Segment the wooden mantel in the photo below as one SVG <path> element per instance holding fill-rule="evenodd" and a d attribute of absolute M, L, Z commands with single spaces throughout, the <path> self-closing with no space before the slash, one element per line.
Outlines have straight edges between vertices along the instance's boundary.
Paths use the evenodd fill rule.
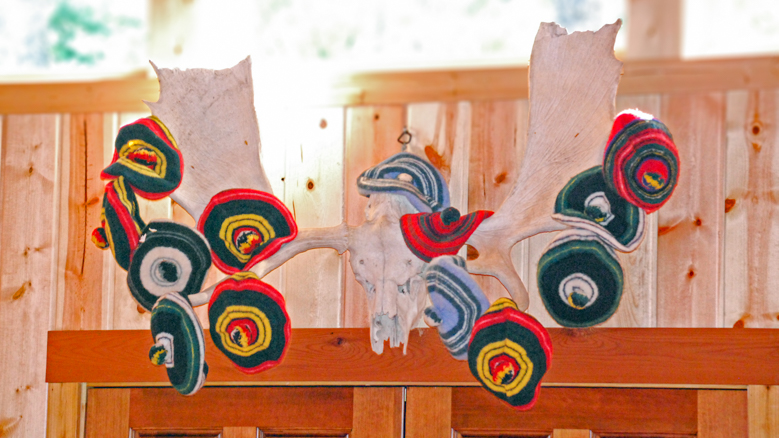
<path fill-rule="evenodd" d="M 658 385 L 695 387 L 710 386 L 779 385 L 779 329 L 604 328 L 600 329 L 550 329 L 554 348 L 552 367 L 544 381 L 548 385 L 574 384 L 630 386 Z M 421 329 L 412 331 L 406 356 L 401 349 L 390 349 L 380 356 L 371 351 L 368 329 L 294 329 L 286 358 L 280 366 L 256 375 L 242 374 L 213 344 L 206 330 L 206 358 L 209 368 L 207 384 L 266 384 L 427 385 L 477 385 L 466 363 L 452 359 L 441 343 L 435 330 Z M 153 367 L 148 360 L 148 350 L 152 340 L 150 332 L 141 330 L 117 330 L 113 331 L 49 331 L 46 380 L 50 383 L 85 382 L 127 386 L 168 383 L 164 368 Z"/>

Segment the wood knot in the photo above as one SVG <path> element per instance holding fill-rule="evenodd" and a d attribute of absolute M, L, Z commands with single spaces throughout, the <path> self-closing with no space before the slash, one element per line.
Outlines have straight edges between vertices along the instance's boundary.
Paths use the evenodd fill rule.
<path fill-rule="evenodd" d="M 23 297 L 26 292 L 27 288 L 31 286 L 31 282 L 29 281 L 22 284 L 22 286 L 12 295 L 12 300 L 17 300 Z"/>
<path fill-rule="evenodd" d="M 693 223 L 694 223 L 695 226 L 701 226 L 702 224 L 702 220 L 700 218 L 696 218 Z"/>
<path fill-rule="evenodd" d="M 346 343 L 346 341 L 344 338 L 340 337 L 336 337 L 329 343 L 334 346 L 339 347 Z"/>
<path fill-rule="evenodd" d="M 760 134 L 762 130 L 761 124 L 759 122 L 755 122 L 751 127 L 751 133 L 756 136 Z"/>
<path fill-rule="evenodd" d="M 695 271 L 691 268 L 688 272 L 687 274 L 688 278 L 692 279 L 696 275 Z"/>
<path fill-rule="evenodd" d="M 137 304 L 136 309 L 139 314 L 143 314 L 147 311 L 144 308 Z"/>
<path fill-rule="evenodd" d="M 733 209 L 736 203 L 736 200 L 732 198 L 726 198 L 725 203 L 725 212 L 728 213 Z"/>
<path fill-rule="evenodd" d="M 380 115 L 377 113 L 375 113 L 374 116 L 374 120 L 378 121 L 380 119 Z"/>
<path fill-rule="evenodd" d="M 743 328 L 745 327 L 745 323 L 743 319 L 740 319 L 733 324 L 733 328 Z"/>
<path fill-rule="evenodd" d="M 328 125 L 326 120 L 325 119 L 321 119 L 319 126 L 321 129 L 325 129 Z"/>
<path fill-rule="evenodd" d="M 507 173 L 505 172 L 503 172 L 495 176 L 494 181 L 495 185 L 499 185 L 505 181 L 507 177 Z"/>
<path fill-rule="evenodd" d="M 315 186 L 313 180 L 309 179 L 307 182 L 306 186 L 308 190 L 313 190 Z"/>
<path fill-rule="evenodd" d="M 480 254 L 478 250 L 474 247 L 470 245 L 466 244 L 466 257 L 468 261 L 474 260 L 478 259 L 478 258 Z"/>

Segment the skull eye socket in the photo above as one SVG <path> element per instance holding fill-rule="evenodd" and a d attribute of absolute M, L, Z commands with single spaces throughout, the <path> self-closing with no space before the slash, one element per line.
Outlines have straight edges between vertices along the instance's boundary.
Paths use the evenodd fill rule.
<path fill-rule="evenodd" d="M 397 286 L 398 292 L 401 294 L 407 294 L 408 292 L 408 287 L 407 289 L 408 283 L 405 284 Z"/>
<path fill-rule="evenodd" d="M 374 285 L 367 281 L 363 281 L 363 286 L 366 291 L 369 295 L 374 293 L 375 291 Z"/>

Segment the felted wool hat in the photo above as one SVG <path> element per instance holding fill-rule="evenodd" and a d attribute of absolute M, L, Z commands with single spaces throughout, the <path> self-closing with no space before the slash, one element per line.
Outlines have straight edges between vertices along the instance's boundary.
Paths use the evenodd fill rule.
<path fill-rule="evenodd" d="M 283 296 L 271 286 L 263 282 L 252 272 L 240 272 L 222 281 L 216 288 L 210 300 L 208 311 L 212 341 L 241 371 L 252 374 L 266 370 L 280 364 L 286 353 L 291 334 L 290 323 Z"/>
<path fill-rule="evenodd" d="M 401 152 L 383 161 L 377 165 L 365 171 L 358 177 L 357 184 L 358 192 L 364 196 L 369 196 L 373 193 L 391 193 L 405 196 L 418 211 L 425 212 L 435 212 L 440 211 L 450 206 L 448 188 L 442 175 L 432 164 L 413 154 L 405 152 Z"/>
<path fill-rule="evenodd" d="M 165 125 L 156 116 L 150 116 L 126 125 L 120 128 L 115 143 L 115 150 L 112 162 L 101 174 L 101 179 L 112 179 L 123 175 L 133 187 L 138 195 L 147 199 L 160 199 L 170 194 L 180 185 L 183 171 L 183 158 L 173 137 Z"/>
<path fill-rule="evenodd" d="M 151 332 L 155 343 L 149 351 L 150 360 L 155 365 L 165 365 L 169 380 L 174 388 L 183 395 L 193 395 L 202 387 L 205 382 L 208 369 L 205 359 L 205 347 L 203 330 L 188 300 L 177 293 L 172 293 L 160 298 L 154 306 L 151 315 Z"/>
<path fill-rule="evenodd" d="M 456 208 L 450 207 L 440 212 L 408 214 L 401 217 L 400 224 L 404 239 L 409 249 L 423 261 L 430 262 L 433 258 L 444 255 L 455 255 L 483 220 L 491 216 L 494 212 L 488 211 L 478 211 L 462 216 Z"/>
<path fill-rule="evenodd" d="M 645 234 L 645 214 L 643 210 L 628 202 L 607 185 L 604 179 L 601 166 L 596 166 L 581 173 L 572 178 L 560 192 L 557 197 L 555 205 L 555 211 L 552 218 L 567 225 L 574 227 L 586 229 L 595 233 L 607 243 L 619 251 L 628 252 L 635 250 L 640 244 Z"/>
<path fill-rule="evenodd" d="M 539 293 L 548 312 L 560 325 L 567 327 L 589 327 L 603 322 L 613 315 L 620 302 L 623 286 L 623 273 L 615 252 L 602 242 L 598 236 L 586 230 L 572 229 L 562 232 L 549 244 L 539 261 L 537 273 Z"/>
<path fill-rule="evenodd" d="M 423 274 L 433 306 L 425 311 L 428 318 L 439 323 L 436 327 L 443 343 L 455 359 L 462 360 L 467 359 L 468 344 L 473 326 L 476 320 L 489 306 L 489 302 L 480 288 L 465 268 L 465 260 L 458 256 L 443 256 L 434 258 L 430 264 L 426 266 Z"/>
<path fill-rule="evenodd" d="M 293 217 L 284 204 L 272 194 L 250 189 L 230 189 L 219 193 L 212 198 L 198 221 L 197 229 L 204 234 L 211 248 L 214 265 L 222 271 L 229 274 L 249 269 L 257 263 L 271 256 L 285 243 L 294 239 L 297 234 L 297 226 Z"/>
<path fill-rule="evenodd" d="M 498 298 L 475 323 L 468 348 L 468 361 L 471 372 L 484 388 L 514 408 L 522 411 L 531 409 L 537 400 L 543 376 L 551 366 L 553 349 L 551 339 L 547 331 L 535 318 L 519 310 L 514 302 L 507 298 Z"/>
<path fill-rule="evenodd" d="M 143 231 L 139 244 L 134 254 L 128 270 L 127 281 L 132 296 L 140 306 L 150 311 L 160 297 L 175 291 L 185 297 L 200 291 L 211 264 L 211 256 L 210 249 L 204 237 L 195 229 L 167 220 L 157 220 L 149 223 Z"/>
<path fill-rule="evenodd" d="M 636 110 L 628 110 L 619 114 L 615 119 L 605 152 L 603 168 L 605 180 L 620 196 L 649 213 L 656 211 L 670 198 L 677 184 L 679 175 L 679 158 L 676 146 L 668 129 L 663 123 L 649 115 Z"/>
<path fill-rule="evenodd" d="M 93 231 L 92 239 L 99 248 L 109 247 L 117 263 L 122 269 L 127 270 L 134 252 L 138 244 L 141 230 L 146 226 L 140 216 L 137 201 L 132 189 L 122 176 L 106 184 L 103 200 L 103 206 L 101 214 L 101 225 Z"/>

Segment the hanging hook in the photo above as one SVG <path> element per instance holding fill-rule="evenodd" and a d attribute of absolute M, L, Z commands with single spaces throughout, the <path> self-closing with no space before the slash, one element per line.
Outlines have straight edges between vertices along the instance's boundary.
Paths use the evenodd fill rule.
<path fill-rule="evenodd" d="M 411 142 L 412 138 L 412 134 L 408 131 L 406 126 L 405 125 L 401 134 L 398 138 L 397 141 L 402 144 L 402 148 L 401 151 L 403 152 L 407 152 L 409 143 Z"/>

